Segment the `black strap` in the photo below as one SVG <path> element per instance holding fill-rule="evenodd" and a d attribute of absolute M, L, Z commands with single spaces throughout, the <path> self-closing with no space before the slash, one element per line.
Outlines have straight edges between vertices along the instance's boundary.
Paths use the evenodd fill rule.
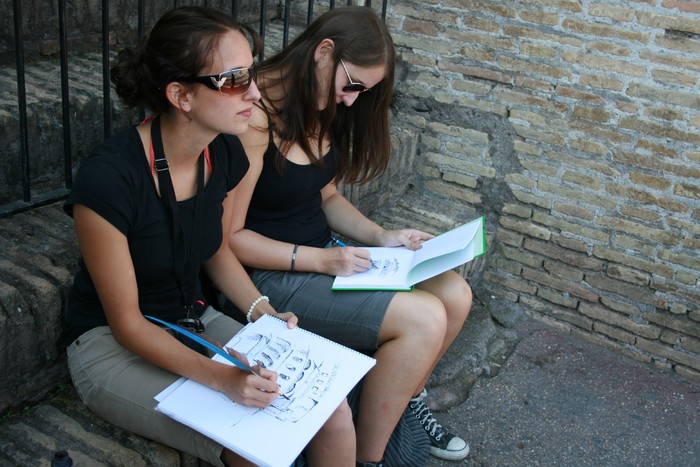
<path fill-rule="evenodd" d="M 204 152 L 200 155 L 198 167 L 197 191 L 195 196 L 191 243 L 187 249 L 183 228 L 180 221 L 179 210 L 169 171 L 168 161 L 165 157 L 160 128 L 160 116 L 158 115 L 152 120 L 151 131 L 151 137 L 154 156 L 154 165 L 157 173 L 162 201 L 171 216 L 173 237 L 173 244 L 174 274 L 179 287 L 186 319 L 192 319 L 197 317 L 191 315 L 195 299 L 196 284 L 200 266 L 203 210 L 202 206 L 204 178 Z M 184 284 L 188 284 L 187 291 Z"/>

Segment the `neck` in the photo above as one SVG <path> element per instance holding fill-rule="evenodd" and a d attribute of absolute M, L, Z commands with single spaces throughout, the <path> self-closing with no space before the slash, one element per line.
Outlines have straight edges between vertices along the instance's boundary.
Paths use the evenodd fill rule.
<path fill-rule="evenodd" d="M 183 122 L 182 119 L 166 114 L 162 114 L 160 118 L 161 134 L 164 152 L 171 169 L 181 167 L 188 167 L 196 163 L 204 148 L 208 146 L 216 135 L 206 135 L 204 131 L 192 122 L 187 121 Z"/>

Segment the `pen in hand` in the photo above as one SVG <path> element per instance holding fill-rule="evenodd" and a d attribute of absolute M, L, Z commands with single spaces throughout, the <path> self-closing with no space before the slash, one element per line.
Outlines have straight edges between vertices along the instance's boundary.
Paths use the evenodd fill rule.
<path fill-rule="evenodd" d="M 347 244 L 346 244 L 338 239 L 339 238 L 333 237 L 332 236 L 332 241 L 336 243 L 338 246 L 343 247 L 347 247 Z"/>
<path fill-rule="evenodd" d="M 255 367 L 250 367 L 249 365 L 245 365 L 247 371 L 254 375 L 264 379 L 264 377 L 260 375 L 259 370 L 261 366 L 260 361 Z M 235 350 L 228 347 L 223 347 L 229 355 L 235 358 L 240 362 L 239 358 L 236 354 Z M 290 400 L 290 398 L 280 391 L 274 392 L 280 396 L 281 396 L 287 400 Z M 258 371 L 257 371 L 253 368 L 258 368 Z"/>

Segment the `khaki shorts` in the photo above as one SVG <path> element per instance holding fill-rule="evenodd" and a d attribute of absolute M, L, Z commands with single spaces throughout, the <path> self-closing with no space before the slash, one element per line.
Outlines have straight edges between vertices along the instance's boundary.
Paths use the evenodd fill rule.
<path fill-rule="evenodd" d="M 108 326 L 101 326 L 84 333 L 67 348 L 68 363 L 72 381 L 82 400 L 95 414 L 115 425 L 144 437 L 191 454 L 214 465 L 223 465 L 220 459 L 223 446 L 155 410 L 155 396 L 173 382 L 179 379 L 178 375 L 169 372 L 146 361 L 124 348 L 115 341 Z M 203 313 L 202 320 L 206 329 L 204 334 L 224 344 L 242 328 L 241 324 L 210 307 Z"/>

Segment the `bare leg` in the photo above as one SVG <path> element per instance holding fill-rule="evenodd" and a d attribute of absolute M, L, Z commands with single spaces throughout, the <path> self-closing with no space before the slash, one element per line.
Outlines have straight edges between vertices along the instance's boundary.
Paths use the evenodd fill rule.
<path fill-rule="evenodd" d="M 254 467 L 257 465 L 245 459 L 232 451 L 228 449 L 224 448 L 220 457 L 223 462 L 225 466 L 232 467 Z"/>
<path fill-rule="evenodd" d="M 453 271 L 449 271 L 416 285 L 419 289 L 427 291 L 437 297 L 444 304 L 447 322 L 446 331 L 440 351 L 429 372 L 416 388 L 413 395 L 418 394 L 425 386 L 433 369 L 459 334 L 472 307 L 473 295 L 470 287 L 463 277 Z"/>
<path fill-rule="evenodd" d="M 332 465 L 342 467 L 354 467 L 356 447 L 355 434 L 351 411 L 345 399 L 307 446 L 307 461 L 309 466 L 325 466 Z M 231 467 L 253 467 L 257 466 L 228 449 L 223 449 L 221 458 L 225 465 Z"/>
<path fill-rule="evenodd" d="M 309 466 L 326 466 L 355 467 L 356 444 L 355 431 L 351 410 L 345 399 L 314 437 L 307 447 L 307 459 Z"/>
<path fill-rule="evenodd" d="M 397 293 L 390 304 L 380 330 L 379 341 L 379 348 L 374 355 L 377 360 L 377 364 L 364 379 L 356 425 L 357 441 L 357 460 L 376 462 L 382 459 L 389 439 L 400 417 L 404 411 L 418 384 L 428 378 L 442 345 L 446 331 L 446 314 L 440 301 L 433 295 L 420 290 L 407 293 Z"/>

